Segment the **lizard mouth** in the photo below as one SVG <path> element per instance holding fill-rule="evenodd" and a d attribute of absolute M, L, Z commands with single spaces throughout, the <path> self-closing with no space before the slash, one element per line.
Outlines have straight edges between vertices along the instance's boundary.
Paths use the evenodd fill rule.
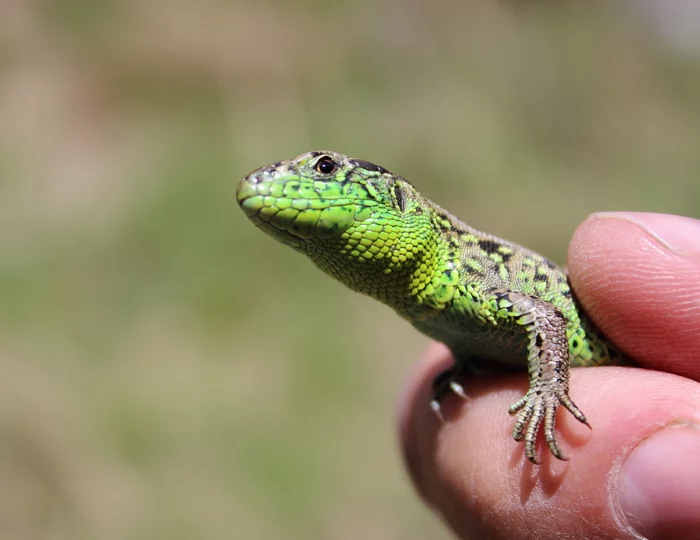
<path fill-rule="evenodd" d="M 264 169 L 255 171 L 243 179 L 237 187 L 236 194 L 238 203 L 246 215 L 256 226 L 284 244 L 299 247 L 306 241 L 313 239 L 331 239 L 340 237 L 355 221 L 355 205 L 352 199 L 345 197 L 339 198 L 323 196 L 312 182 L 301 181 L 297 178 Z"/>

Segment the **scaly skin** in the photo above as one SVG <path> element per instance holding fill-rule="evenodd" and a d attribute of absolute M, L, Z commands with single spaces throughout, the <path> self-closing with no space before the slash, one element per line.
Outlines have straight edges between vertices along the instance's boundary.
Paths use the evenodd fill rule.
<path fill-rule="evenodd" d="M 526 358 L 530 382 L 528 392 L 508 410 L 517 415 L 512 437 L 517 441 L 525 440 L 526 458 L 537 464 L 535 442 L 542 423 L 546 441 L 554 457 L 566 460 L 555 439 L 555 413 L 561 404 L 580 421 L 587 424 L 586 418 L 569 397 L 569 365 L 582 366 L 629 364 L 588 320 L 572 294 L 565 272 L 546 258 L 516 244 L 475 230 L 420 194 L 408 181 L 378 166 L 329 151 L 315 151 L 253 171 L 238 185 L 237 198 L 241 207 L 252 222 L 275 239 L 307 255 L 320 268 L 349 287 L 385 303 L 427 335 L 448 345 L 457 360 L 454 368 L 436 379 L 432 407 L 439 415 L 439 400 L 450 390 L 464 396 L 464 390 L 454 379 L 461 371 L 471 368 L 525 367 Z"/>

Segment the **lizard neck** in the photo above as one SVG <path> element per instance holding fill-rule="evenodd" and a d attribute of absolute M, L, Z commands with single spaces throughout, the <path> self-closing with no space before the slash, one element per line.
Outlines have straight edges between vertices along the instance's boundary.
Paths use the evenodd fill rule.
<path fill-rule="evenodd" d="M 441 308 L 441 299 L 451 295 L 451 288 L 458 283 L 458 252 L 452 253 L 446 238 L 427 221 L 421 224 L 406 222 L 400 231 L 395 229 L 388 235 L 381 232 L 377 235 L 368 234 L 371 223 L 362 224 L 362 231 L 357 227 L 350 227 L 340 239 L 328 240 L 321 245 L 314 243 L 308 244 L 302 248 L 317 266 L 355 291 L 368 295 L 391 307 L 402 317 L 412 321 L 424 318 L 431 312 L 438 312 Z"/>

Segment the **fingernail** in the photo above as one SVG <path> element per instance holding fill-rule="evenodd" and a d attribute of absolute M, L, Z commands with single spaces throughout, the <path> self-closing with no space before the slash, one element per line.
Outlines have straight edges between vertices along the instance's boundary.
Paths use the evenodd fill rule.
<path fill-rule="evenodd" d="M 638 533 L 649 539 L 671 538 L 678 539 L 697 539 L 700 528 L 700 437 L 700 425 L 684 423 L 666 427 L 643 441 L 630 455 L 623 466 L 618 484 L 618 497 L 619 507 L 631 527 Z"/>
<path fill-rule="evenodd" d="M 667 249 L 681 255 L 696 258 L 700 257 L 700 220 L 687 217 L 664 214 L 633 212 L 603 212 L 594 214 L 593 219 L 620 219 L 631 223 L 638 227 Z"/>

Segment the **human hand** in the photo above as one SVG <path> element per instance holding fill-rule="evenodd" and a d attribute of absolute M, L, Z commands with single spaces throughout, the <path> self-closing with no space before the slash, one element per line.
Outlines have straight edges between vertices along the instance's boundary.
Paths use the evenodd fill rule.
<path fill-rule="evenodd" d="M 593 426 L 592 432 L 568 414 L 559 414 L 557 430 L 571 460 L 563 463 L 551 457 L 543 440 L 537 442 L 542 465 L 536 467 L 525 459 L 522 446 L 510 437 L 513 421 L 506 410 L 527 391 L 527 375 L 481 377 L 463 381 L 469 401 L 449 396 L 443 403 L 446 421 L 442 425 L 429 410 L 432 379 L 453 361 L 444 345 L 432 344 L 412 374 L 400 406 L 400 431 L 403 450 L 410 475 L 423 499 L 446 520 L 460 538 L 486 537 L 491 538 L 700 538 L 700 273 L 700 220 L 657 214 L 616 213 L 591 215 L 576 231 L 569 251 L 569 269 L 574 291 L 590 316 L 606 335 L 643 368 L 605 367 L 572 370 L 571 395 Z"/>

